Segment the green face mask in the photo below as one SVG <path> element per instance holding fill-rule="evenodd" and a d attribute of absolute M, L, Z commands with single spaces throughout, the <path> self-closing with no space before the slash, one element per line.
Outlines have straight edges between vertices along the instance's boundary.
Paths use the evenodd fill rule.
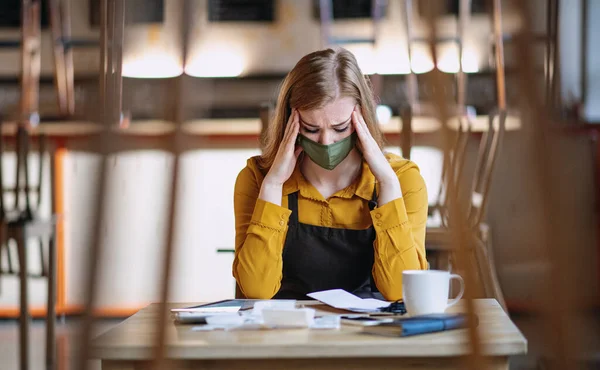
<path fill-rule="evenodd" d="M 343 161 L 354 147 L 357 139 L 356 131 L 349 136 L 340 141 L 327 145 L 321 144 L 311 140 L 301 134 L 298 134 L 298 143 L 313 162 L 325 169 L 329 170 L 333 170 L 337 165 Z"/>

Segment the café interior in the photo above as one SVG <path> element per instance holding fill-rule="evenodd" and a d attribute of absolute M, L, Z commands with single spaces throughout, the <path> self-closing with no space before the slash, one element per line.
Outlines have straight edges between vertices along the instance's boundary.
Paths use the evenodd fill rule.
<path fill-rule="evenodd" d="M 1 0 L 0 5 L 0 275 L 0 369 L 338 369 L 600 369 L 600 22 L 600 1 L 589 0 Z M 282 81 L 303 55 L 326 48 L 345 48 L 355 57 L 375 96 L 377 122 L 385 140 L 385 149 L 417 164 L 427 188 L 428 215 L 424 244 L 429 269 L 462 275 L 464 291 L 451 283 L 449 297 L 463 296 L 448 312 L 464 312 L 467 324 L 457 330 L 396 338 L 363 334 L 360 326 L 340 324 L 338 306 L 318 300 L 297 301 L 292 313 L 316 309 L 316 320 L 331 316 L 333 329 L 302 327 L 216 328 L 175 322 L 170 308 L 245 298 L 232 273 L 235 250 L 234 184 L 249 157 L 261 155 L 260 141 L 273 121 Z"/>

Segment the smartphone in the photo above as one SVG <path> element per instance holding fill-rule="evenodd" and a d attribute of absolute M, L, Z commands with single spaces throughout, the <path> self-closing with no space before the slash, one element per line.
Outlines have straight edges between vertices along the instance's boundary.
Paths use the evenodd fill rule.
<path fill-rule="evenodd" d="M 394 321 L 390 318 L 376 318 L 365 316 L 341 316 L 340 320 L 342 324 L 352 325 L 357 326 L 371 326 Z"/>

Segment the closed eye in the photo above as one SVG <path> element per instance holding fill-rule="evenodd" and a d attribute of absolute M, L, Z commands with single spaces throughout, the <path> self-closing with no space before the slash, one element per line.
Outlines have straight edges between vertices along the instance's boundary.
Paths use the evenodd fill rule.
<path fill-rule="evenodd" d="M 316 133 L 320 130 L 319 129 L 315 129 L 313 130 L 306 128 L 308 127 L 303 126 L 303 130 L 308 133 Z"/>
<path fill-rule="evenodd" d="M 302 128 L 305 132 L 310 133 L 315 133 L 319 132 L 319 128 L 313 129 L 309 129 L 308 127 L 304 126 Z M 334 128 L 334 131 L 339 132 L 339 133 L 347 131 L 350 125 L 348 125 L 342 128 Z"/>

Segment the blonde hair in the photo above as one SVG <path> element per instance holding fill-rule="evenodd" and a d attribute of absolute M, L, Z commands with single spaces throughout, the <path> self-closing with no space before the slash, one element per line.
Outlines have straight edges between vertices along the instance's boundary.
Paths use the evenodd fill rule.
<path fill-rule="evenodd" d="M 352 97 L 361 108 L 362 114 L 371 134 L 380 147 L 383 148 L 383 136 L 377 123 L 374 97 L 369 80 L 363 75 L 353 54 L 345 49 L 339 48 L 316 51 L 301 58 L 295 66 L 288 74 L 282 83 L 272 119 L 261 140 L 262 155 L 259 160 L 259 166 L 264 170 L 269 169 L 273 163 L 283 137 L 292 108 L 304 110 L 319 109 L 341 97 Z"/>

